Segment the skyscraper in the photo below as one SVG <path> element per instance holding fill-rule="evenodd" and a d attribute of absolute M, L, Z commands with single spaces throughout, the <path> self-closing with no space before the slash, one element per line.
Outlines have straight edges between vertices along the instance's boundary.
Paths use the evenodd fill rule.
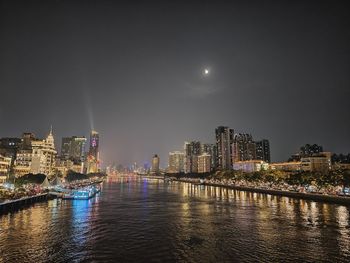
<path fill-rule="evenodd" d="M 217 157 L 217 163 L 218 167 L 216 168 L 223 170 L 228 169 L 232 169 L 232 153 L 233 133 L 234 133 L 233 129 L 224 126 L 220 126 L 216 128 L 215 132 L 216 136 L 217 154 L 216 159 Z"/>
<path fill-rule="evenodd" d="M 159 162 L 160 160 L 158 155 L 156 154 L 155 154 L 152 159 L 152 167 L 151 169 L 152 173 L 158 173 L 159 171 Z"/>
<path fill-rule="evenodd" d="M 87 173 L 95 173 L 99 171 L 99 135 L 97 131 L 92 130 L 90 135 L 89 150 L 87 160 Z"/>
<path fill-rule="evenodd" d="M 217 166 L 217 157 L 216 159 L 217 153 L 217 148 L 216 144 L 205 143 L 207 144 L 201 144 L 201 154 L 203 154 L 205 153 L 210 155 L 211 157 L 211 170 L 214 170 Z"/>
<path fill-rule="evenodd" d="M 65 160 L 68 160 L 70 158 L 71 146 L 71 137 L 64 137 L 62 138 L 61 151 L 61 158 Z"/>
<path fill-rule="evenodd" d="M 86 138 L 84 137 L 80 137 L 75 136 L 71 137 L 66 137 L 62 138 L 61 154 L 61 158 L 65 160 L 70 160 L 74 162 L 75 164 L 79 163 L 84 162 L 85 158 L 85 150 Z"/>
<path fill-rule="evenodd" d="M 265 161 L 265 162 L 269 163 L 271 162 L 270 151 L 270 147 L 269 142 L 267 139 L 263 139 L 259 141 L 257 141 L 255 142 L 256 146 L 256 159 L 259 160 Z"/>
<path fill-rule="evenodd" d="M 202 154 L 196 157 L 198 161 L 198 173 L 209 173 L 212 169 L 211 164 L 211 160 L 212 156 L 208 153 L 202 153 Z"/>
<path fill-rule="evenodd" d="M 201 154 L 201 143 L 198 141 L 192 141 L 190 142 L 185 142 L 184 146 L 185 156 L 185 165 L 184 169 L 185 173 L 196 173 L 198 169 L 197 166 L 198 166 L 196 157 Z"/>
<path fill-rule="evenodd" d="M 244 134 L 240 133 L 234 135 L 233 150 L 233 162 L 246 161 L 251 160 L 255 160 L 256 158 L 256 146 L 251 134 Z"/>
<path fill-rule="evenodd" d="M 97 131 L 92 130 L 90 136 L 89 153 L 89 155 L 93 157 L 97 160 L 98 159 L 99 151 L 99 135 Z"/>
<path fill-rule="evenodd" d="M 174 151 L 176 152 L 171 152 L 169 153 L 169 157 L 168 172 L 171 173 L 179 173 L 184 172 L 184 153 L 179 151 Z"/>

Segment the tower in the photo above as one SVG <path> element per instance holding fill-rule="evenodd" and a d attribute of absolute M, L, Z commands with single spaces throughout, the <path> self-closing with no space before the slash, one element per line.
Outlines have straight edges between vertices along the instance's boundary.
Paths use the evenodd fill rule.
<path fill-rule="evenodd" d="M 233 134 L 234 130 L 224 126 L 220 126 L 216 128 L 215 132 L 216 136 L 217 154 L 216 158 L 217 158 L 218 169 L 224 170 L 228 170 L 232 169 L 232 152 Z"/>
<path fill-rule="evenodd" d="M 152 167 L 151 169 L 152 173 L 158 173 L 159 171 L 159 162 L 160 160 L 158 155 L 156 154 L 155 154 L 152 159 Z"/>
<path fill-rule="evenodd" d="M 262 160 L 268 163 L 270 163 L 271 159 L 270 154 L 270 149 L 269 140 L 265 139 L 263 139 L 254 143 L 256 143 L 256 159 L 258 160 Z"/>
<path fill-rule="evenodd" d="M 87 173 L 97 173 L 99 170 L 99 135 L 97 131 L 92 130 L 90 134 L 89 149 L 87 161 Z"/>

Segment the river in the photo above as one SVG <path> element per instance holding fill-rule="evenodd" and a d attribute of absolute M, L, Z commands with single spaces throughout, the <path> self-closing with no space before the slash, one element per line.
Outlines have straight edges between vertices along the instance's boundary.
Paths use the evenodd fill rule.
<path fill-rule="evenodd" d="M 110 178 L 103 183 L 102 193 L 89 200 L 53 200 L 35 205 L 10 214 L 0 216 L 0 262 L 161 262 L 333 262 L 342 262 L 350 260 L 350 207 L 247 192 L 208 186 L 202 186 L 179 182 L 166 182 L 156 179 L 133 177 Z"/>

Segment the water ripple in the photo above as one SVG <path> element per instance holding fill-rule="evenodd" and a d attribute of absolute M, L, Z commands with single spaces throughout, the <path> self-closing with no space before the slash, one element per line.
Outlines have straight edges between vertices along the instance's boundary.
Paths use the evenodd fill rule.
<path fill-rule="evenodd" d="M 88 201 L 75 201 L 53 200 L 46 203 L 40 203 L 18 212 L 0 217 L 0 262 L 146 262 L 326 262 L 344 262 L 350 259 L 350 219 L 348 207 L 238 191 L 211 187 L 194 186 L 186 183 L 166 183 L 156 180 L 129 178 L 127 183 L 124 179 L 113 180 L 105 183 L 101 195 Z"/>

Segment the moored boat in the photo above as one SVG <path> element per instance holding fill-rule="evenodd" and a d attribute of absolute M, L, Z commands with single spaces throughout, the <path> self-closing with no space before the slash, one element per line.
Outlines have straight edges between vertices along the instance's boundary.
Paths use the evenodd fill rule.
<path fill-rule="evenodd" d="M 95 186 L 88 186 L 90 187 L 86 187 L 79 189 L 74 189 L 70 191 L 65 193 L 62 195 L 62 199 L 68 199 L 81 200 L 85 200 L 89 199 L 93 197 L 99 192 L 100 192 L 100 188 Z"/>

